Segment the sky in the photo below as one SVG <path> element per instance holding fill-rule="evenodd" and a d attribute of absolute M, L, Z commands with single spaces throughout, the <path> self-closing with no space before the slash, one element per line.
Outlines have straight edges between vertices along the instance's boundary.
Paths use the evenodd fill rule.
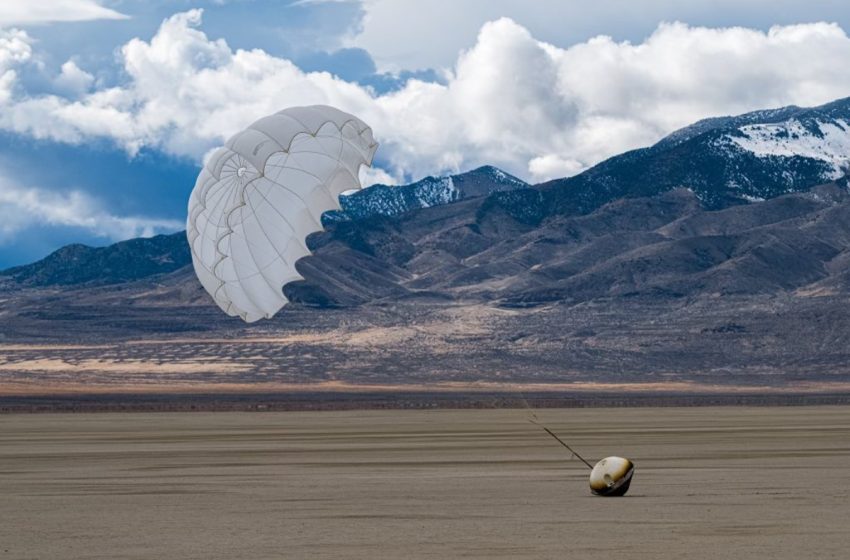
<path fill-rule="evenodd" d="M 380 145 L 373 169 L 363 173 L 363 182 L 392 184 L 493 164 L 531 182 L 572 175 L 614 154 L 653 143 L 670 132 L 702 118 L 794 104 L 809 107 L 850 95 L 850 3 L 842 0 L 646 0 L 428 0 L 148 0 L 3 0 L 0 4 L 0 269 L 33 261 L 68 243 L 102 245 L 136 236 L 179 231 L 184 227 L 187 200 L 205 155 L 258 118 L 293 105 L 330 104 L 357 115 L 371 126 Z"/>

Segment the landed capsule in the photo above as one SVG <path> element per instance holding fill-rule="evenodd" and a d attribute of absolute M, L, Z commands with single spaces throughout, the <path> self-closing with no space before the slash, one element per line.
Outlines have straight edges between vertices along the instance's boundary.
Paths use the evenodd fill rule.
<path fill-rule="evenodd" d="M 625 495 L 629 488 L 634 472 L 634 465 L 630 460 L 620 457 L 612 456 L 600 460 L 592 469 L 589 480 L 591 492 L 596 495 L 609 497 Z"/>

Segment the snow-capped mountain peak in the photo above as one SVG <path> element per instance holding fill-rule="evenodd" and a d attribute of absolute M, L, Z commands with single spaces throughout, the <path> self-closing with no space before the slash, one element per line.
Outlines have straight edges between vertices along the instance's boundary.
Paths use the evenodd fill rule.
<path fill-rule="evenodd" d="M 672 133 L 651 147 L 631 151 L 609 159 L 574 177 L 552 181 L 540 186 L 546 195 L 538 202 L 544 213 L 585 213 L 618 198 L 652 195 L 678 188 L 689 187 L 706 207 L 716 209 L 743 203 L 757 202 L 792 192 L 806 191 L 816 186 L 842 179 L 850 173 L 850 97 L 817 107 L 803 108 L 795 106 L 757 111 L 740 115 L 705 119 Z"/>
<path fill-rule="evenodd" d="M 324 213 L 325 222 L 335 222 L 362 219 L 374 216 L 395 216 L 414 210 L 447 204 L 464 199 L 488 195 L 497 192 L 527 187 L 527 183 L 493 166 L 484 166 L 467 172 L 455 175 L 438 177 L 427 177 L 411 184 L 400 186 L 374 185 L 340 197 L 341 210 Z"/>

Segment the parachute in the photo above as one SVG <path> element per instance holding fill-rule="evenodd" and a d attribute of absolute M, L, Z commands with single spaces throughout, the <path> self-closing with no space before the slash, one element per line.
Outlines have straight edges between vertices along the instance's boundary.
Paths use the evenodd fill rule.
<path fill-rule="evenodd" d="M 187 233 L 194 269 L 202 285 L 222 310 L 247 322 L 270 318 L 288 302 L 282 291 L 284 284 L 304 278 L 295 269 L 296 261 L 310 253 L 305 242 L 306 235 L 322 229 L 321 216 L 326 211 L 339 208 L 338 196 L 345 191 L 361 188 L 358 175 L 361 164 L 370 166 L 377 146 L 370 127 L 354 116 L 329 106 L 292 107 L 261 119 L 231 138 L 208 159 L 198 177 L 188 204 Z"/>

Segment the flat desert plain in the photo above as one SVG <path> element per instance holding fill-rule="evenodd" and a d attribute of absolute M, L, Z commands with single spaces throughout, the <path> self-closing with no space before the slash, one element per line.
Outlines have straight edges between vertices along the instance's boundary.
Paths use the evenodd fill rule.
<path fill-rule="evenodd" d="M 456 558 L 683 558 L 847 558 L 850 501 L 850 408 L 825 406 L 810 408 L 695 408 L 549 409 L 536 412 L 540 420 L 590 459 L 618 453 L 634 460 L 637 470 L 630 494 L 623 498 L 592 498 L 587 487 L 588 469 L 528 420 L 528 410 L 332 412 L 0 415 L 0 559 L 101 559 Z"/>

